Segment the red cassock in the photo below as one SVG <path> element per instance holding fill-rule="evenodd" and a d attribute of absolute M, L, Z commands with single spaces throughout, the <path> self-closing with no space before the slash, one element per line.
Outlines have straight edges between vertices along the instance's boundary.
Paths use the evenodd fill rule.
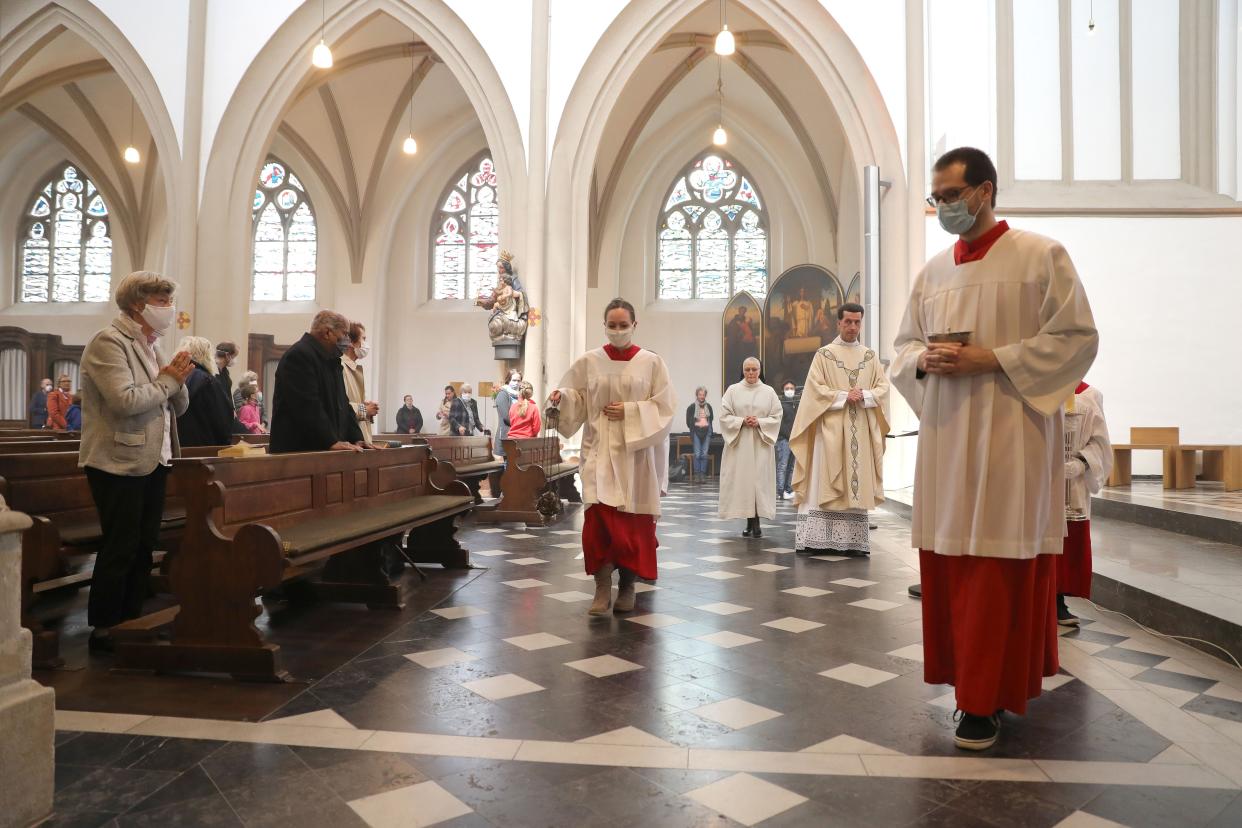
<path fill-rule="evenodd" d="M 1042 555 L 1026 560 L 961 556 L 942 556 L 920 549 L 923 615 L 925 682 L 955 686 L 958 709 L 978 716 L 991 715 L 1000 709 L 1023 714 L 1028 700 L 1040 696 L 1043 677 L 1056 674 L 1059 668 L 1055 596 L 1057 589 L 1055 555 Z"/>

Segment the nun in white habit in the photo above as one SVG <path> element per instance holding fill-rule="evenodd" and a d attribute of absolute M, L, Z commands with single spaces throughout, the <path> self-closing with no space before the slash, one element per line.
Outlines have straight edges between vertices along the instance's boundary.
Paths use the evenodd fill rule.
<path fill-rule="evenodd" d="M 760 379 L 761 365 L 759 360 L 752 357 L 743 362 L 743 380 L 729 387 L 722 398 L 719 422 L 724 442 L 718 515 L 723 518 L 747 518 L 744 537 L 761 537 L 760 518 L 774 519 L 776 513 L 775 492 L 775 446 L 782 418 L 782 408 L 775 391 Z"/>

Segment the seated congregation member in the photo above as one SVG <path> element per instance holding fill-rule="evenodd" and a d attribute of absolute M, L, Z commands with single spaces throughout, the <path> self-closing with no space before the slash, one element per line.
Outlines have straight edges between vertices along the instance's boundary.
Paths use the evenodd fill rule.
<path fill-rule="evenodd" d="M 403 399 L 403 405 L 396 413 L 396 429 L 398 433 L 414 434 L 421 433 L 423 426 L 423 418 L 419 409 L 414 406 L 412 395 L 406 395 Z"/>
<path fill-rule="evenodd" d="M 539 436 L 542 426 L 541 417 L 538 406 L 533 402 L 534 390 L 532 385 L 528 382 L 522 382 L 520 388 L 520 399 L 512 407 L 509 414 L 510 427 L 506 439 L 533 438 Z"/>
<path fill-rule="evenodd" d="M 30 428 L 41 429 L 45 427 L 47 419 L 47 397 L 53 390 L 53 385 L 50 378 L 44 378 L 32 396 L 28 408 Z"/>
<path fill-rule="evenodd" d="M 71 386 L 72 382 L 70 376 L 62 374 L 58 380 L 58 387 L 47 394 L 47 418 L 45 428 L 59 430 L 67 430 L 65 415 L 72 402 Z"/>
<path fill-rule="evenodd" d="M 91 650 L 112 651 L 113 643 L 108 631 L 112 626 L 141 615 L 155 548 L 159 539 L 168 469 L 179 448 L 176 417 L 185 412 L 190 398 L 184 384 L 194 367 L 188 354 L 180 351 L 166 366 L 155 342 L 170 330 L 176 313 L 173 303 L 176 284 L 156 274 L 141 270 L 122 279 L 114 294 L 121 313 L 85 345 L 81 365 L 83 429 L 79 455 L 99 516 L 102 536 L 96 559 L 88 605 L 88 624 L 94 628 L 89 643 Z"/>
<path fill-rule="evenodd" d="M 187 336 L 181 340 L 178 351 L 189 355 L 193 364 L 193 369 L 185 384 L 189 397 L 189 407 L 177 420 L 179 439 L 182 446 L 215 446 L 228 445 L 232 440 L 234 414 L 231 401 L 213 375 L 216 364 L 212 357 L 213 349 L 211 343 L 203 337 Z"/>
<path fill-rule="evenodd" d="M 351 322 L 349 328 L 350 345 L 342 356 L 341 360 L 346 393 L 353 413 L 366 443 L 371 443 L 372 424 L 378 414 L 379 408 L 377 403 L 366 399 L 365 384 L 363 369 L 359 362 L 369 354 L 369 348 L 366 343 L 366 329 L 361 323 Z"/>
<path fill-rule="evenodd" d="M 1066 460 L 1067 533 L 1063 545 L 1063 553 L 1057 560 L 1057 617 L 1059 626 L 1077 626 L 1080 620 L 1070 612 L 1065 600 L 1066 595 L 1090 599 L 1093 568 L 1090 529 L 1091 495 L 1098 492 L 1107 480 L 1112 468 L 1112 449 L 1102 406 L 1102 395 L 1097 389 L 1082 381 L 1077 388 L 1065 415 L 1072 457 Z"/>
<path fill-rule="evenodd" d="M 227 399 L 233 400 L 233 389 L 229 369 L 236 363 L 237 347 L 232 341 L 223 341 L 216 344 L 214 359 L 216 367 L 215 379 Z M 238 406 L 234 404 L 234 411 Z"/>
<path fill-rule="evenodd" d="M 485 430 L 479 416 L 477 400 L 473 396 L 472 386 L 468 383 L 463 383 L 460 389 L 460 399 L 466 411 L 466 417 L 469 429 L 467 434 L 482 434 Z"/>
<path fill-rule="evenodd" d="M 261 423 L 257 399 L 257 390 L 252 386 L 245 386 L 243 392 L 243 403 L 238 412 L 238 419 L 246 428 L 249 433 L 256 434 L 267 434 L 266 430 Z"/>
<path fill-rule="evenodd" d="M 760 518 L 775 519 L 775 457 L 774 448 L 782 418 L 782 406 L 773 389 L 761 380 L 761 362 L 751 356 L 743 362 L 743 379 L 728 388 L 722 398 L 721 432 L 724 439 L 719 506 L 719 517 L 724 518 L 747 518 L 743 537 L 762 537 Z"/>
<path fill-rule="evenodd" d="M 81 394 L 74 394 L 72 403 L 66 413 L 67 430 L 72 431 L 80 432 L 82 424 L 81 405 Z"/>
<path fill-rule="evenodd" d="M 269 452 L 274 453 L 333 450 L 362 451 L 363 436 L 347 399 L 340 359 L 349 346 L 349 322 L 339 313 L 324 309 L 314 316 L 310 330 L 281 357 L 276 371 L 274 392 L 275 404 L 272 416 Z"/>
<path fill-rule="evenodd" d="M 693 459 L 692 474 L 702 480 L 707 474 L 710 443 L 713 431 L 714 413 L 712 406 L 706 401 L 707 393 L 706 387 L 700 385 L 695 391 L 695 401 L 687 408 L 686 417 L 687 429 L 692 437 Z"/>
<path fill-rule="evenodd" d="M 595 576 L 596 592 L 588 613 L 603 616 L 610 608 L 613 570 L 619 570 L 620 589 L 613 610 L 620 613 L 634 610 L 636 577 L 654 581 L 657 576 L 656 553 L 656 522 L 660 513 L 660 497 L 668 491 L 668 438 L 676 403 L 663 358 L 632 343 L 637 323 L 633 304 L 619 297 L 610 302 L 603 313 L 607 344 L 578 358 L 549 397 L 551 404 L 559 408 L 558 431 L 567 438 L 583 428 L 580 468 L 583 502 L 587 504 L 582 536 L 586 572 Z"/>

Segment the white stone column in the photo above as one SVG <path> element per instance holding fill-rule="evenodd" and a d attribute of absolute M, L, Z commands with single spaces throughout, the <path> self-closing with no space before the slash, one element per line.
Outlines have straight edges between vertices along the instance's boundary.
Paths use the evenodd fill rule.
<path fill-rule="evenodd" d="M 524 359 L 525 379 L 534 385 L 536 400 L 543 400 L 549 384 L 558 381 L 560 376 L 546 377 L 546 333 L 548 324 L 563 324 L 563 320 L 546 317 L 545 310 L 550 305 L 549 288 L 554 282 L 546 272 L 545 246 L 547 161 L 548 157 L 548 126 L 547 121 L 549 54 L 549 0 L 532 0 L 532 46 L 531 50 L 529 138 L 526 213 L 526 249 L 519 254 L 519 273 L 531 298 L 531 305 L 537 308 L 543 317 L 536 326 L 528 328 L 525 344 Z"/>
<path fill-rule="evenodd" d="M 0 828 L 32 825 L 51 814 L 53 799 L 54 690 L 41 686 L 31 678 L 32 638 L 20 623 L 21 533 L 33 524 L 27 515 L 9 510 L 0 496 L 0 746 Z"/>

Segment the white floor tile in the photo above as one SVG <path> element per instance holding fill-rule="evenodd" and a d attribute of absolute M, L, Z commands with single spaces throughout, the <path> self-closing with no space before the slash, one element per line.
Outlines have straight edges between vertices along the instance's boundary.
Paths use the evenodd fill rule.
<path fill-rule="evenodd" d="M 1050 692 L 1070 682 L 1074 681 L 1074 677 L 1063 673 L 1059 673 L 1055 675 L 1043 678 L 1042 683 L 1042 690 L 1045 692 Z"/>
<path fill-rule="evenodd" d="M 578 743 L 587 744 L 618 745 L 640 747 L 654 747 L 675 748 L 676 746 L 651 734 L 631 726 L 622 728 L 579 740 Z"/>
<path fill-rule="evenodd" d="M 595 576 L 584 572 L 567 573 L 566 577 L 582 581 L 593 581 Z"/>
<path fill-rule="evenodd" d="M 666 614 L 655 613 L 632 617 L 627 619 L 630 622 L 653 628 L 662 628 L 685 623 L 685 619 Z"/>
<path fill-rule="evenodd" d="M 1054 826 L 1054 828 L 1126 828 L 1119 823 L 1082 811 L 1075 811 Z"/>
<path fill-rule="evenodd" d="M 552 634 L 543 632 L 507 638 L 503 641 L 528 651 L 533 651 L 570 644 L 571 641 Z"/>
<path fill-rule="evenodd" d="M 471 808 L 433 781 L 426 781 L 412 786 L 393 790 L 351 801 L 348 805 L 370 828 L 424 828 L 473 813 Z"/>
<path fill-rule="evenodd" d="M 664 537 L 679 538 L 685 538 L 692 537 L 692 534 L 679 532 L 675 533 L 661 533 Z"/>
<path fill-rule="evenodd" d="M 657 565 L 657 569 L 672 570 L 676 570 L 688 568 L 692 565 L 676 561 L 660 561 Z"/>
<path fill-rule="evenodd" d="M 742 729 L 778 717 L 784 714 L 765 707 L 751 703 L 739 698 L 732 698 L 693 709 L 689 711 L 701 717 L 724 725 L 735 730 Z"/>
<path fill-rule="evenodd" d="M 568 591 L 549 594 L 545 594 L 543 597 L 567 603 L 586 601 L 594 599 L 592 594 L 574 590 L 576 591 Z"/>
<path fill-rule="evenodd" d="M 706 530 L 700 530 L 704 533 L 709 534 L 729 534 L 734 530 L 728 529 L 704 529 Z"/>
<path fill-rule="evenodd" d="M 510 552 L 501 550 L 472 550 L 469 554 L 486 557 L 496 557 L 507 556 L 511 554 Z"/>
<path fill-rule="evenodd" d="M 495 533 L 503 533 L 509 531 L 509 530 L 502 528 L 495 527 L 491 528 L 485 528 L 476 530 L 482 533 L 492 534 Z"/>
<path fill-rule="evenodd" d="M 576 530 L 555 530 L 550 534 L 559 535 L 581 535 L 580 531 Z"/>
<path fill-rule="evenodd" d="M 829 670 L 820 672 L 819 675 L 858 686 L 865 687 L 872 687 L 897 677 L 897 674 L 854 663 L 849 663 Z"/>
<path fill-rule="evenodd" d="M 308 713 L 268 720 L 264 723 L 276 725 L 288 725 L 345 729 L 356 729 L 356 727 L 341 716 L 334 710 L 329 708 Z"/>
<path fill-rule="evenodd" d="M 1170 658 L 1155 665 L 1155 669 L 1168 671 L 1199 678 L 1210 678 L 1202 672 L 1174 658 Z"/>
<path fill-rule="evenodd" d="M 724 648 L 731 648 L 761 641 L 761 639 L 729 631 L 719 631 L 719 632 L 698 636 L 697 640 L 703 641 Z"/>
<path fill-rule="evenodd" d="M 770 573 L 789 569 L 788 566 L 779 565 L 767 563 L 750 565 L 745 568 L 761 572 Z"/>
<path fill-rule="evenodd" d="M 85 711 L 58 710 L 54 711 L 55 726 L 57 730 L 67 730 L 100 733 L 123 733 L 150 718 L 148 715 L 130 714 L 101 713 Z"/>
<path fill-rule="evenodd" d="M 824 624 L 794 617 L 786 617 L 781 619 L 765 622 L 763 626 L 771 627 L 793 633 L 799 633 L 818 628 L 823 627 Z"/>
<path fill-rule="evenodd" d="M 914 661 L 924 661 L 924 655 L 923 646 L 920 642 L 887 653 L 888 655 Z"/>
<path fill-rule="evenodd" d="M 539 536 L 531 534 L 525 533 L 518 533 L 516 534 L 507 535 L 506 537 L 510 539 L 531 539 Z"/>
<path fill-rule="evenodd" d="M 851 559 L 845 556 L 827 555 L 810 556 L 812 560 L 817 560 L 829 562 L 837 562 L 849 560 Z"/>
<path fill-rule="evenodd" d="M 950 692 L 930 700 L 928 703 L 941 708 L 949 710 L 957 710 L 957 705 L 955 692 Z"/>
<path fill-rule="evenodd" d="M 698 560 L 713 563 L 725 563 L 739 560 L 738 558 L 729 556 L 719 555 L 712 555 L 708 556 L 703 556 L 698 558 Z"/>
<path fill-rule="evenodd" d="M 596 657 L 568 662 L 564 665 L 597 678 L 601 678 L 642 669 L 641 665 L 610 655 L 604 655 Z"/>
<path fill-rule="evenodd" d="M 463 683 L 463 687 L 489 700 L 494 701 L 541 691 L 546 688 L 513 674 L 502 675 Z"/>
<path fill-rule="evenodd" d="M 832 591 L 811 587 L 804 586 L 782 590 L 782 592 L 802 597 L 819 597 L 825 595 L 832 594 Z"/>
<path fill-rule="evenodd" d="M 1186 751 L 1186 750 L 1176 745 L 1172 745 L 1153 758 L 1149 762 L 1155 764 L 1200 764 L 1200 760 Z"/>
<path fill-rule="evenodd" d="M 466 663 L 478 660 L 478 656 L 467 653 L 455 648 L 451 647 L 406 654 L 405 658 L 425 668 L 432 669 L 462 663 Z"/>
<path fill-rule="evenodd" d="M 468 606 L 456 606 L 432 610 L 432 613 L 449 620 L 454 620 L 488 614 L 487 611 L 480 608 Z"/>
<path fill-rule="evenodd" d="M 507 560 L 508 563 L 520 565 L 524 566 L 548 562 L 544 559 L 540 559 L 536 557 L 524 557 L 522 558 L 511 558 Z"/>
<path fill-rule="evenodd" d="M 690 792 L 685 795 L 731 819 L 749 827 L 791 809 L 807 801 L 805 797 L 758 778 L 745 773 L 739 773 Z"/>
<path fill-rule="evenodd" d="M 658 591 L 660 587 L 645 583 L 637 582 L 635 585 L 635 592 L 639 594 L 647 592 Z"/>
<path fill-rule="evenodd" d="M 743 575 L 739 573 L 729 572 L 721 570 L 697 573 L 699 576 L 715 580 L 728 580 L 736 578 L 743 577 Z"/>
<path fill-rule="evenodd" d="M 903 755 L 896 751 L 846 734 L 842 734 L 803 749 L 803 753 L 840 754 L 849 755 Z"/>
<path fill-rule="evenodd" d="M 774 547 L 764 547 L 762 551 L 777 554 L 791 554 L 795 552 L 794 548 Z"/>
<path fill-rule="evenodd" d="M 709 604 L 701 605 L 694 607 L 697 609 L 713 613 L 719 615 L 730 615 L 738 613 L 750 611 L 752 608 L 725 602 L 718 602 Z"/>
<path fill-rule="evenodd" d="M 535 579 L 519 579 L 521 580 L 503 581 L 502 584 L 517 589 L 528 589 L 543 586 L 549 586 L 550 583 Z"/>
<path fill-rule="evenodd" d="M 554 544 L 550 545 L 555 548 L 566 549 L 578 549 L 581 547 L 581 543 L 577 542 L 565 542 L 567 543 Z"/>
<path fill-rule="evenodd" d="M 1173 688 L 1149 682 L 1137 681 L 1140 686 L 1168 701 L 1179 708 L 1198 697 L 1198 693 L 1177 688 Z"/>
<path fill-rule="evenodd" d="M 830 582 L 836 585 L 857 588 L 862 588 L 876 585 L 878 582 L 867 580 L 852 578 L 845 578 Z"/>
<path fill-rule="evenodd" d="M 1062 640 L 1067 644 L 1072 646 L 1090 655 L 1093 655 L 1104 650 L 1108 649 L 1108 645 L 1092 642 L 1077 638 L 1063 638 Z"/>
<path fill-rule="evenodd" d="M 880 599 L 870 598 L 849 603 L 848 605 L 876 611 L 888 611 L 902 606 L 902 604 L 897 603 Z"/>
<path fill-rule="evenodd" d="M 1230 685 L 1223 682 L 1219 682 L 1205 691 L 1206 695 L 1214 697 L 1242 703 L 1242 691 Z"/>
<path fill-rule="evenodd" d="M 1100 656 L 1099 660 L 1117 673 L 1128 678 L 1132 678 L 1137 675 L 1144 672 L 1149 668 L 1145 665 L 1137 664 L 1107 658 Z"/>
<path fill-rule="evenodd" d="M 708 539 L 702 539 L 701 542 L 707 544 L 718 545 L 730 543 L 734 543 L 736 539 L 714 538 L 710 538 Z"/>

